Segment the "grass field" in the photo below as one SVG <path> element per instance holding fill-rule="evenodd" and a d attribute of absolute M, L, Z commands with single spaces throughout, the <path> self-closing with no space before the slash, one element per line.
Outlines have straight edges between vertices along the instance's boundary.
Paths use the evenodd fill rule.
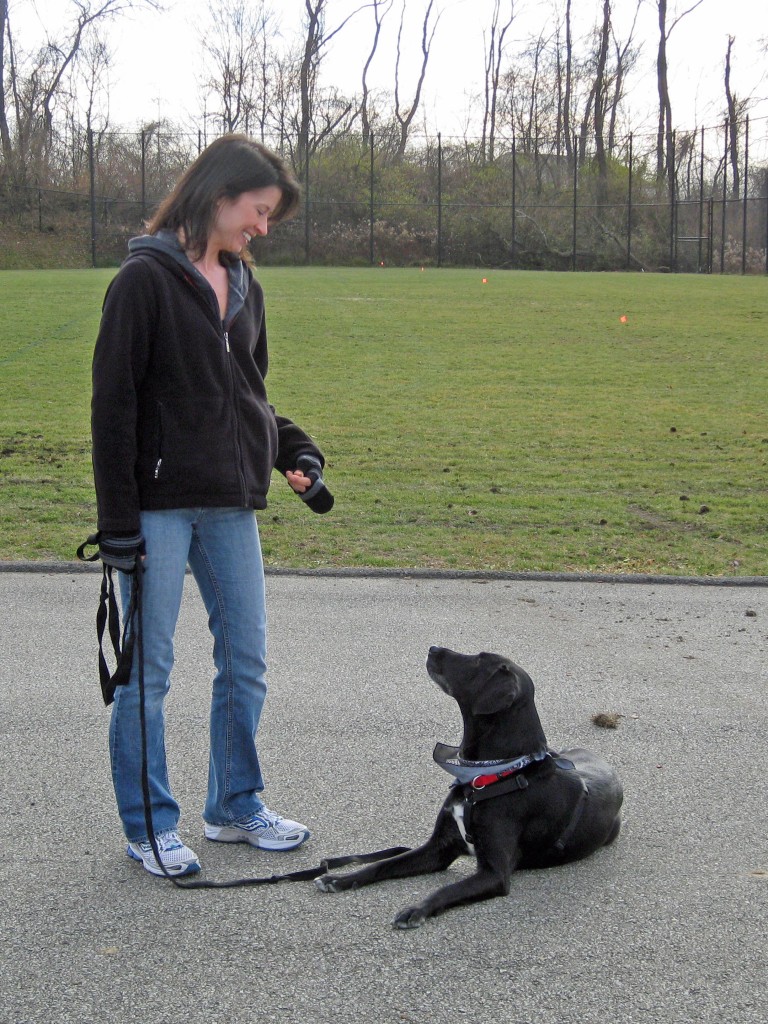
<path fill-rule="evenodd" d="M 270 395 L 277 409 L 311 431 L 328 457 L 327 481 L 338 501 L 330 516 L 315 517 L 276 476 L 269 509 L 259 515 L 267 564 L 288 567 L 356 566 L 665 573 L 691 575 L 765 575 L 768 571 L 767 475 L 768 453 L 768 280 L 757 278 L 374 269 L 271 269 L 259 273 L 267 293 L 271 359 Z M 11 271 L 0 274 L 0 559 L 68 559 L 96 521 L 89 457 L 90 357 L 109 271 Z"/>

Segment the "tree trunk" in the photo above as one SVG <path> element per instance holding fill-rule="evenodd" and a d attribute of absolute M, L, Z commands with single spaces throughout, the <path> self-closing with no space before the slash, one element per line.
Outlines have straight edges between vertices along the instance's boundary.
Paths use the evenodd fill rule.
<path fill-rule="evenodd" d="M 563 141 L 566 154 L 569 159 L 573 159 L 573 149 L 572 140 L 573 136 L 571 115 L 573 67 L 573 48 L 571 14 L 571 0 L 567 0 L 565 20 L 566 30 L 566 50 L 565 87 L 562 113 Z"/>
<path fill-rule="evenodd" d="M 6 73 L 5 48 L 6 30 L 8 23 L 8 0 L 0 0 L 0 147 L 2 151 L 5 176 L 7 176 L 12 164 L 12 146 L 7 116 L 5 83 Z"/>
<path fill-rule="evenodd" d="M 483 122 L 481 148 L 483 161 L 493 162 L 495 157 L 495 148 L 499 89 L 503 54 L 504 38 L 514 19 L 514 7 L 513 0 L 510 3 L 509 16 L 505 24 L 500 27 L 499 22 L 501 0 L 495 0 L 490 39 L 485 62 L 485 104 Z"/>
<path fill-rule="evenodd" d="M 703 0 L 697 0 L 688 8 L 676 17 L 668 28 L 667 23 L 667 0 L 656 0 L 658 10 L 659 40 L 657 56 L 657 77 L 659 104 L 657 147 L 657 163 L 656 172 L 659 182 L 666 177 L 671 189 L 673 185 L 672 179 L 674 172 L 674 136 L 672 124 L 672 112 L 668 81 L 667 43 L 674 28 L 685 16 L 700 6 Z"/>
<path fill-rule="evenodd" d="M 607 196 L 607 163 L 605 147 L 604 133 L 606 98 L 606 68 L 611 26 L 611 0 L 603 0 L 603 19 L 599 37 L 599 43 L 596 66 L 594 93 L 594 123 L 596 154 L 596 160 L 598 172 L 598 186 L 597 197 L 599 203 L 604 202 Z"/>
<path fill-rule="evenodd" d="M 659 38 L 657 56 L 657 81 L 659 104 L 658 112 L 656 172 L 657 180 L 661 181 L 665 176 L 671 155 L 668 151 L 669 141 L 671 134 L 671 107 L 668 84 L 668 75 L 666 45 L 668 37 L 666 24 L 667 10 L 667 0 L 657 0 L 659 33 Z"/>
<path fill-rule="evenodd" d="M 306 173 L 309 156 L 310 128 L 312 112 L 312 101 L 316 78 L 317 55 L 322 41 L 323 19 L 327 0 L 305 0 L 305 7 L 307 16 L 306 33 L 299 75 L 300 105 L 300 113 L 297 144 L 297 164 L 302 173 Z"/>
<path fill-rule="evenodd" d="M 399 82 L 401 55 L 401 45 L 406 5 L 404 1 L 397 43 L 397 52 L 395 72 L 395 118 L 399 126 L 399 138 L 396 151 L 397 158 L 402 159 L 406 150 L 410 128 L 419 107 L 422 89 L 427 69 L 430 53 L 430 49 L 439 20 L 439 14 L 430 30 L 429 21 L 434 4 L 434 0 L 429 0 L 423 19 L 421 47 L 422 53 L 422 62 L 418 81 L 413 100 L 410 106 L 404 110 L 400 104 L 400 95 Z"/>
<path fill-rule="evenodd" d="M 377 51 L 383 19 L 392 7 L 392 0 L 387 0 L 386 6 L 382 6 L 381 0 L 373 0 L 373 4 L 375 24 L 375 30 L 372 45 L 362 73 L 361 123 L 363 145 L 367 146 L 370 140 L 371 132 L 371 113 L 369 103 L 369 90 L 367 82 L 368 71 Z"/>
<path fill-rule="evenodd" d="M 734 199 L 738 199 L 740 194 L 739 143 L 739 114 L 736 100 L 731 91 L 730 81 L 731 67 L 731 54 L 734 41 L 734 36 L 729 36 L 728 40 L 725 63 L 725 86 L 728 114 L 729 152 L 729 158 L 731 166 L 731 194 Z"/>

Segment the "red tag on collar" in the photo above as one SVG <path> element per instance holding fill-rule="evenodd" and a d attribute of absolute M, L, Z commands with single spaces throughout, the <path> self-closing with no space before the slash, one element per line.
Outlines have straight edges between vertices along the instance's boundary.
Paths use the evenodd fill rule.
<path fill-rule="evenodd" d="M 504 776 L 499 774 L 490 774 L 488 775 L 481 775 L 477 776 L 473 779 L 471 784 L 474 789 L 482 789 L 489 785 L 499 781 Z M 505 773 L 508 775 L 513 773 Z"/>

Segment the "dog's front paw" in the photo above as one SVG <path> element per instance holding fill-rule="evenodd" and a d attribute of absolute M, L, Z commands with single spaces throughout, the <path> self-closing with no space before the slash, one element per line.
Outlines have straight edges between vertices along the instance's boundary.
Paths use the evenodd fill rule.
<path fill-rule="evenodd" d="M 422 907 L 417 906 L 404 909 L 396 917 L 393 922 L 393 927 L 400 929 L 414 929 L 419 927 L 425 922 L 427 915 Z"/>
<path fill-rule="evenodd" d="M 326 874 L 315 879 L 315 884 L 318 889 L 323 892 L 339 892 L 352 887 L 343 876 L 337 876 Z"/>

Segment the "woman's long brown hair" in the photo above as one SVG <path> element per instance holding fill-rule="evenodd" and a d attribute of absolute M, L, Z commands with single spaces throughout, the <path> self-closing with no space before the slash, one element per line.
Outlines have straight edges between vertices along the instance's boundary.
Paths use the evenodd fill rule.
<path fill-rule="evenodd" d="M 217 139 L 202 152 L 181 177 L 173 190 L 161 204 L 148 223 L 148 233 L 155 234 L 163 228 L 181 232 L 185 249 L 194 260 L 203 257 L 215 221 L 221 199 L 233 200 L 244 192 L 275 186 L 281 190 L 281 200 L 270 218 L 270 223 L 279 223 L 294 215 L 300 202 L 300 187 L 284 160 L 261 143 L 239 134 L 230 134 Z"/>

